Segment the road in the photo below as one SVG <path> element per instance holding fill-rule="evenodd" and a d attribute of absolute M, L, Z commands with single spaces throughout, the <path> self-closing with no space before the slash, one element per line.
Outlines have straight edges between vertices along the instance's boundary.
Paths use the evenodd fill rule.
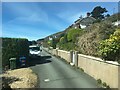
<path fill-rule="evenodd" d="M 31 59 L 30 68 L 38 75 L 39 79 L 39 84 L 40 82 L 39 87 L 42 88 L 98 88 L 98 86 L 96 80 L 91 77 L 83 72 L 79 70 L 74 68 L 68 64 L 66 63 L 62 60 L 54 56 L 51 56 L 50 54 L 43 50 L 41 54 L 42 56 L 39 58 L 35 59 Z"/>

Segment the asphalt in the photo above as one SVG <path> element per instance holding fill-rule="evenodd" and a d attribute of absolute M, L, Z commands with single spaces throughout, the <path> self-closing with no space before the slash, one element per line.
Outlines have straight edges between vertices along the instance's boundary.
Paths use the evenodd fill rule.
<path fill-rule="evenodd" d="M 38 75 L 39 79 L 39 83 L 38 87 L 41 88 L 96 88 L 98 90 L 99 87 L 96 80 L 82 71 L 81 71 L 78 69 L 73 68 L 73 67 L 66 63 L 64 61 L 57 57 L 51 55 L 45 51 L 43 50 L 41 54 L 41 57 L 31 59 L 30 63 L 29 64 L 30 68 Z"/>

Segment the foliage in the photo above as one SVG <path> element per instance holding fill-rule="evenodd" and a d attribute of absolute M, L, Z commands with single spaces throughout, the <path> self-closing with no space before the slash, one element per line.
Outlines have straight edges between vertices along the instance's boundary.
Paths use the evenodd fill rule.
<path fill-rule="evenodd" d="M 114 33 L 115 29 L 115 27 L 110 23 L 106 21 L 102 22 L 100 24 L 100 30 L 97 32 L 100 34 L 100 38 L 103 40 L 107 39 L 111 36 L 110 35 Z"/>
<path fill-rule="evenodd" d="M 104 40 L 100 42 L 99 51 L 99 53 L 104 60 L 110 60 L 115 61 L 116 59 L 116 61 L 120 60 L 120 29 L 118 29 L 113 33 L 115 34 L 111 35 L 109 39 Z"/>
<path fill-rule="evenodd" d="M 70 41 L 75 42 L 76 40 L 76 36 L 77 38 L 80 34 L 82 30 L 80 29 L 76 29 L 72 28 L 68 31 L 67 36 L 67 40 Z"/>
<path fill-rule="evenodd" d="M 82 68 L 79 69 L 83 72 L 84 72 L 84 69 Z"/>
<path fill-rule="evenodd" d="M 63 50 L 68 50 L 66 51 L 74 50 L 76 46 L 75 45 L 75 44 L 71 42 L 69 42 L 62 44 L 63 43 L 58 43 L 59 48 Z"/>
<path fill-rule="evenodd" d="M 29 53 L 29 43 L 27 39 L 13 38 L 2 38 L 2 62 L 3 68 L 4 66 L 9 64 L 9 59 L 14 57 L 17 58 L 17 61 L 20 56 L 24 56 L 28 57 Z"/>
<path fill-rule="evenodd" d="M 78 51 L 83 54 L 87 55 L 96 56 L 94 57 L 99 57 L 98 52 L 98 48 L 100 40 L 101 41 L 109 38 L 111 34 L 113 34 L 115 30 L 115 28 L 112 24 L 111 26 L 111 23 L 103 21 L 103 22 L 98 23 L 94 23 L 94 24 L 86 28 L 85 29 L 83 35 L 81 35 L 79 36 L 77 46 L 79 47 L 77 51 Z"/>
<path fill-rule="evenodd" d="M 76 50 L 77 46 L 76 44 L 78 36 L 82 33 L 82 30 L 81 29 L 77 29 L 72 28 L 68 29 L 67 33 L 68 31 L 68 33 L 61 37 L 59 41 L 59 43 L 57 43 L 57 47 L 59 47 L 61 49 L 69 51 L 70 50 Z"/>
<path fill-rule="evenodd" d="M 103 86 L 106 87 L 107 87 L 107 86 L 106 82 L 103 82 Z"/>
<path fill-rule="evenodd" d="M 53 38 L 53 39 L 48 41 L 49 46 L 53 47 L 53 49 L 55 49 L 58 42 L 59 42 L 59 38 Z"/>
<path fill-rule="evenodd" d="M 102 82 L 102 80 L 101 79 L 97 79 L 98 86 L 99 85 L 103 87 L 108 89 L 109 90 L 110 90 L 109 84 L 108 86 L 106 82 Z"/>
<path fill-rule="evenodd" d="M 115 21 L 120 20 L 120 13 L 115 13 L 117 14 L 114 14 L 111 16 L 105 19 L 108 21 L 111 22 L 117 22 Z"/>
<path fill-rule="evenodd" d="M 60 38 L 60 43 L 62 43 L 63 44 L 68 42 L 67 38 L 67 34 L 65 35 L 64 36 Z"/>
<path fill-rule="evenodd" d="M 91 13 L 92 17 L 94 17 L 96 19 L 104 19 L 104 13 L 107 12 L 106 8 L 102 8 L 101 6 L 96 6 L 98 7 L 95 7 Z"/>
<path fill-rule="evenodd" d="M 98 84 L 102 84 L 102 80 L 100 79 L 98 79 L 97 82 Z"/>

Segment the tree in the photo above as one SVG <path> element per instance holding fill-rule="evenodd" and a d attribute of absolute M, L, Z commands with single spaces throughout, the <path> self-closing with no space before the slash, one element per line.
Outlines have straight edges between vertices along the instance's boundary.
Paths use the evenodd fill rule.
<path fill-rule="evenodd" d="M 104 17 L 110 17 L 110 14 L 108 14 Z"/>
<path fill-rule="evenodd" d="M 96 19 L 104 19 L 105 15 L 104 17 L 104 13 L 109 12 L 105 9 L 107 8 L 103 8 L 100 6 L 96 6 L 98 7 L 95 7 L 91 13 L 92 14 L 90 15 Z"/>

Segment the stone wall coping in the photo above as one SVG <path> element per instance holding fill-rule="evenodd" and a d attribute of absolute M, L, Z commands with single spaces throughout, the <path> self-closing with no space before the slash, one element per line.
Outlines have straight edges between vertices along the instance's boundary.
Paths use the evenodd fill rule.
<path fill-rule="evenodd" d="M 57 50 L 59 51 L 69 53 L 68 51 L 62 50 Z"/>
<path fill-rule="evenodd" d="M 79 54 L 77 55 L 83 57 L 87 58 L 101 62 L 110 64 L 118 66 L 120 66 L 120 64 L 118 62 L 114 61 L 105 61 L 100 58 L 95 57 L 87 55 Z"/>

